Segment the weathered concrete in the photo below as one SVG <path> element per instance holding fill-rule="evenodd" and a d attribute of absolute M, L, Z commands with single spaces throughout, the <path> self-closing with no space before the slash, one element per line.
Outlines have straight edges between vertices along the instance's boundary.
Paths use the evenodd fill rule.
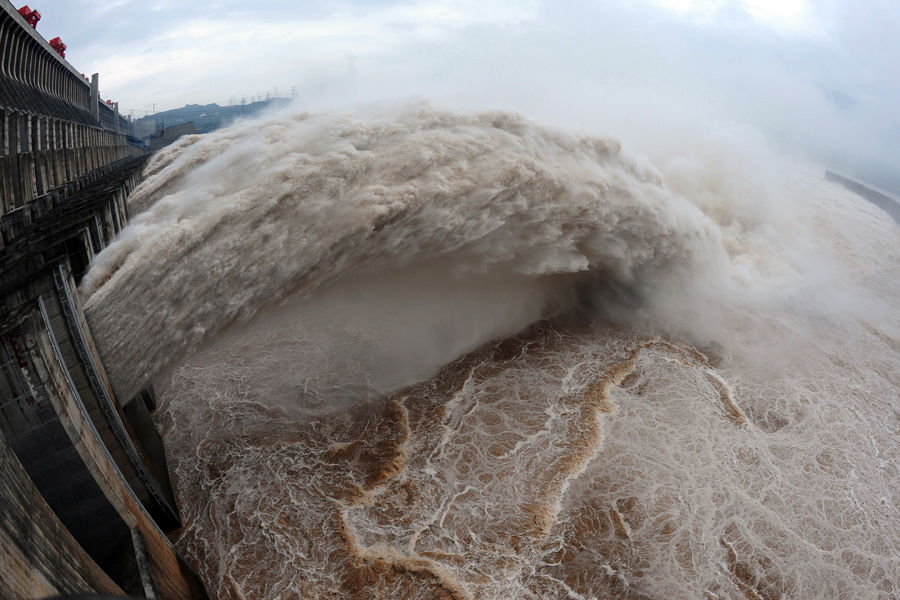
<path fill-rule="evenodd" d="M 71 377 L 65 367 L 40 299 L 14 326 L 7 328 L 0 351 L 0 361 L 7 367 L 1 382 L 3 402 L 0 406 L 0 429 L 44 499 L 79 544 L 108 575 L 130 594 L 136 589 L 123 574 L 130 570 L 119 561 L 128 557 L 121 551 L 122 540 L 131 535 L 128 526 L 104 494 L 103 488 L 85 459 L 99 461 L 100 453 L 84 443 L 91 427 L 79 414 L 83 408 L 72 390 Z M 104 465 L 90 465 L 102 470 Z"/>
<path fill-rule="evenodd" d="M 60 117 L 89 125 L 96 124 L 88 120 L 90 115 L 90 93 L 89 84 L 77 70 L 55 52 L 39 33 L 29 26 L 9 1 L 1 0 L 0 5 L 0 79 L 0 103 L 46 114 L 56 114 Z"/>
<path fill-rule="evenodd" d="M 28 87 L 33 88 L 61 101 L 71 109 L 87 111 L 90 94 L 89 84 L 80 73 L 54 50 L 43 36 L 28 24 L 12 3 L 4 0 L 0 4 L 0 74 Z"/>
<path fill-rule="evenodd" d="M 0 579 L 0 599 L 27 598 L 41 598 L 59 594 L 72 594 L 86 590 L 93 590 L 104 593 L 121 594 L 122 590 L 91 558 L 61 522 L 42 496 L 5 440 L 0 433 L 0 496 L 4 501 L 0 508 Z"/>
<path fill-rule="evenodd" d="M 165 533 L 181 525 L 167 467 L 164 447 L 150 415 L 154 402 L 149 390 L 127 406 L 115 397 L 80 306 L 76 285 L 95 254 L 111 243 L 128 221 L 127 196 L 139 182 L 147 151 L 126 141 L 127 122 L 118 115 L 118 107 L 100 101 L 97 74 L 92 87 L 30 27 L 7 0 L 0 0 L 0 600 L 34 598 L 60 593 L 95 592 L 164 599 L 207 598 L 201 583 L 173 548 Z"/>
<path fill-rule="evenodd" d="M 0 250 L 4 251 L 0 259 L 0 290 L 63 253 L 71 254 L 75 275 L 78 280 L 91 258 L 113 240 L 128 219 L 126 197 L 139 181 L 141 168 L 146 157 L 134 157 L 121 160 L 91 172 L 27 203 L 15 210 L 0 216 Z"/>
<path fill-rule="evenodd" d="M 10 313 L 2 325 L 4 332 L 0 347 L 0 363 L 3 376 L 0 380 L 0 432 L 49 507 L 93 562 L 121 588 L 132 595 L 145 596 L 144 579 L 152 586 L 152 594 L 160 598 L 204 598 L 203 588 L 182 561 L 128 484 L 96 428 L 73 380 L 42 297 L 38 297 L 34 302 Z M 36 555 L 29 558 L 32 570 L 46 567 Z"/>
<path fill-rule="evenodd" d="M 100 124 L 99 109 L 99 73 L 95 73 L 91 75 L 90 92 L 90 109 L 93 119 L 94 124 Z"/>
<path fill-rule="evenodd" d="M 0 0 L 0 183 L 0 214 L 11 211 L 63 184 L 125 157 L 133 150 L 122 133 L 128 130 L 128 121 L 100 99 L 97 73 L 93 86 L 67 62 L 59 56 L 37 32 L 29 26 L 8 0 Z"/>
<path fill-rule="evenodd" d="M 173 550 L 163 532 L 181 526 L 166 466 L 164 449 L 146 410 L 147 399 L 137 400 L 128 415 L 113 393 L 79 304 L 70 259 L 82 272 L 94 254 L 111 241 L 127 220 L 126 192 L 135 185 L 141 162 L 132 163 L 101 173 L 70 195 L 42 204 L 25 206 L 31 217 L 3 229 L 7 235 L 5 251 L 0 254 L 0 314 L 6 315 L 0 326 L 0 429 L 23 467 L 55 515 L 96 565 L 124 590 L 133 595 L 149 593 L 160 598 L 203 598 L 202 586 Z M 39 556 L 30 570 L 45 568 Z"/>
<path fill-rule="evenodd" d="M 34 115 L 7 108 L 0 103 L 0 215 L 5 215 L 66 184 L 106 166 L 128 157 L 133 147 L 122 134 L 42 115 Z"/>
<path fill-rule="evenodd" d="M 70 375 L 98 433 L 130 487 L 156 522 L 165 530 L 172 530 L 181 526 L 173 491 L 170 486 L 164 453 L 161 446 L 153 456 L 145 450 L 142 440 L 134 432 L 135 425 L 130 422 L 113 396 L 112 389 L 90 335 L 86 320 L 77 302 L 73 281 L 61 263 L 52 272 L 52 276 L 38 280 L 49 288 L 52 278 L 52 288 L 41 292 L 41 297 Z M 150 444 L 149 432 L 145 432 L 144 439 Z M 165 477 L 157 478 L 154 473 L 165 473 Z M 162 462 L 154 464 L 153 457 Z M 138 425 L 147 426 L 143 420 Z M 36 282 L 31 288 L 39 287 Z"/>
<path fill-rule="evenodd" d="M 0 105 L 28 113 L 41 114 L 95 127 L 102 122 L 102 115 L 105 107 L 109 120 L 108 129 L 115 129 L 112 120 L 114 113 L 99 97 L 99 90 L 92 102 L 90 83 L 71 65 L 49 46 L 47 41 L 20 16 L 15 6 L 7 0 L 0 0 Z M 127 126 L 127 121 L 121 118 L 120 127 Z"/>

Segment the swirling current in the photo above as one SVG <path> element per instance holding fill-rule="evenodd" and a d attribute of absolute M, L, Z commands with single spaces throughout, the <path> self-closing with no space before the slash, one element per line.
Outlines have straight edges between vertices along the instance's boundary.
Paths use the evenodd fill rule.
<path fill-rule="evenodd" d="M 96 259 L 79 287 L 95 338 L 119 399 L 155 382 L 162 428 L 185 524 L 176 541 L 215 596 L 224 599 L 326 598 L 649 599 L 897 598 L 900 593 L 900 325 L 895 303 L 900 293 L 900 229 L 884 212 L 822 178 L 822 170 L 767 154 L 763 164 L 732 148 L 675 156 L 652 165 L 612 140 L 550 130 L 511 113 L 456 114 L 421 108 L 358 117 L 283 113 L 179 141 L 154 156 L 130 201 L 131 223 Z"/>

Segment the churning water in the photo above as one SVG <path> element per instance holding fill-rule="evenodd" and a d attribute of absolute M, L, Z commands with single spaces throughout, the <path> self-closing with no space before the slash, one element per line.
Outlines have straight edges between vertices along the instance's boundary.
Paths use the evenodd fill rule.
<path fill-rule="evenodd" d="M 900 593 L 900 322 L 900 230 L 884 213 L 803 166 L 761 162 L 727 147 L 672 158 L 657 166 L 627 157 L 615 141 L 553 132 L 510 114 L 457 115 L 424 110 L 364 118 L 285 115 L 179 141 L 154 157 L 131 201 L 133 220 L 116 243 L 100 254 L 81 286 L 86 308 L 119 397 L 128 397 L 153 378 L 161 398 L 160 415 L 186 525 L 177 542 L 219 598 L 897 598 Z"/>

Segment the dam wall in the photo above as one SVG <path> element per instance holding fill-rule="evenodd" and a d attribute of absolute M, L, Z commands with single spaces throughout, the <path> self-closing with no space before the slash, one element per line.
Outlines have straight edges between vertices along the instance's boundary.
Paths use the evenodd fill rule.
<path fill-rule="evenodd" d="M 99 98 L 99 75 L 89 81 L 60 56 L 18 13 L 13 5 L 4 0 L 0 4 L 0 183 L 0 212 L 9 212 L 61 185 L 136 152 L 124 137 L 130 125 L 117 111 Z"/>
<path fill-rule="evenodd" d="M 132 398 L 116 398 L 82 310 L 77 285 L 95 256 L 113 241 L 129 221 L 128 196 L 140 181 L 148 151 L 127 141 L 127 125 L 115 108 L 100 100 L 97 74 L 88 81 L 47 44 L 7 0 L 0 0 L 0 600 L 21 600 L 65 594 L 99 593 L 162 599 L 207 599 L 204 587 L 167 537 L 182 525 L 170 479 L 163 444 L 152 420 L 156 400 L 151 387 Z"/>
<path fill-rule="evenodd" d="M 836 183 L 872 203 L 880 208 L 893 218 L 896 223 L 900 224 L 900 203 L 895 199 L 884 193 L 850 178 L 826 169 L 825 178 L 829 181 Z"/>
<path fill-rule="evenodd" d="M 66 295 L 65 284 L 54 293 L 40 293 L 7 314 L 0 344 L 0 398 L 0 436 L 7 456 L 13 451 L 6 468 L 15 475 L 0 483 L 5 508 L 2 521 L 13 548 L 19 549 L 18 568 L 5 565 L 0 597 L 30 598 L 59 593 L 116 591 L 134 597 L 179 598 L 203 598 L 202 586 L 167 540 L 162 527 L 173 528 L 179 525 L 170 505 L 154 509 L 152 502 L 166 503 L 171 489 L 158 498 L 135 482 L 134 475 L 123 472 L 129 466 L 124 444 L 111 444 L 103 437 L 113 426 L 98 412 L 96 399 L 85 393 L 85 366 L 74 347 L 91 341 L 65 332 L 67 317 L 44 300 Z M 36 287 L 56 286 L 67 273 L 64 262 L 57 271 L 38 282 Z M 37 495 L 42 500 L 39 511 L 11 512 L 7 507 L 27 505 Z M 41 588 L 36 596 L 33 582 L 55 581 L 52 591 Z M 130 447 L 144 460 L 145 451 L 137 439 Z"/>

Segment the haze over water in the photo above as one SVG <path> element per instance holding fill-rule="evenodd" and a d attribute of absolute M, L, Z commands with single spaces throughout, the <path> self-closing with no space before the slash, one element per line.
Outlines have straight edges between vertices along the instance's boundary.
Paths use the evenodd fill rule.
<path fill-rule="evenodd" d="M 80 286 L 91 326 L 120 398 L 155 380 L 162 425 L 186 526 L 178 541 L 215 595 L 227 598 L 896 598 L 900 579 L 900 449 L 900 323 L 895 305 L 900 289 L 900 228 L 881 210 L 823 178 L 823 169 L 723 138 L 695 138 L 651 161 L 622 150 L 617 141 L 548 129 L 515 114 L 446 112 L 419 105 L 341 116 L 287 112 L 180 141 L 153 157 L 131 201 L 132 224 L 96 261 Z"/>

